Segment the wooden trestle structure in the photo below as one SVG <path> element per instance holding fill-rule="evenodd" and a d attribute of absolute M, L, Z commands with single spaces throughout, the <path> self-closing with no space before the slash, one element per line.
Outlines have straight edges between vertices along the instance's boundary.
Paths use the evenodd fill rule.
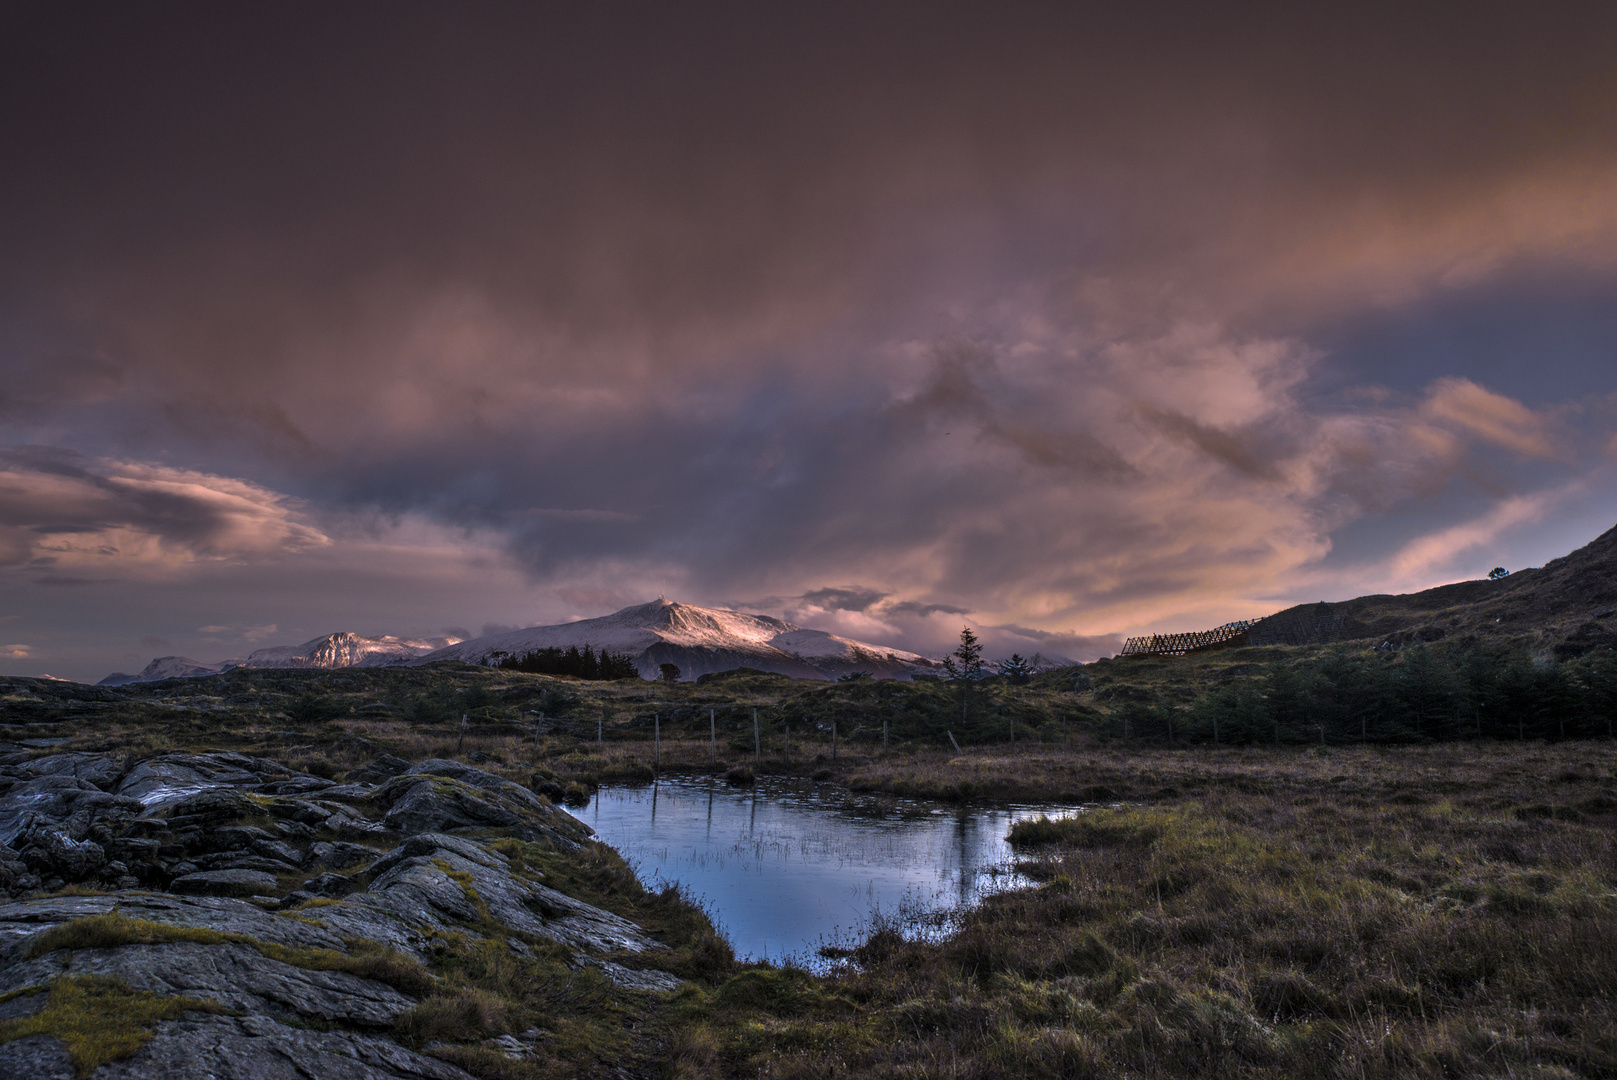
<path fill-rule="evenodd" d="M 1253 621 L 1238 621 L 1205 631 L 1130 638 L 1125 643 L 1119 656 L 1182 656 L 1192 653 L 1245 645 L 1247 641 Z"/>

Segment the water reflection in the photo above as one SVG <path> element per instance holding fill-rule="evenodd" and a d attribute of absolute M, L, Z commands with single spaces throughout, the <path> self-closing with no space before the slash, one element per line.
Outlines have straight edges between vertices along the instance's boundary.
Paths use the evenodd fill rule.
<path fill-rule="evenodd" d="M 655 786 L 604 789 L 577 815 L 628 859 L 648 886 L 678 880 L 706 906 L 741 957 L 812 960 L 821 944 L 852 941 L 868 927 L 872 915 L 940 915 L 974 903 L 989 891 L 1029 884 L 1011 865 L 1006 835 L 1015 820 L 1041 813 L 1072 813 L 1063 807 L 963 808 L 863 798 L 829 786 L 789 780 L 764 780 L 752 789 L 733 789 L 710 777 L 663 777 Z"/>

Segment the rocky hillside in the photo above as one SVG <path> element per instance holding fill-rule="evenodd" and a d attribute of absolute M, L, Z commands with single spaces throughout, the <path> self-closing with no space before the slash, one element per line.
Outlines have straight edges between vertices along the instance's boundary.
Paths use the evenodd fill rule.
<path fill-rule="evenodd" d="M 644 1009 L 633 1002 L 680 986 L 681 979 L 658 967 L 671 953 L 639 925 L 550 884 L 581 863 L 609 872 L 586 827 L 526 787 L 465 764 L 437 759 L 412 763 L 383 755 L 335 782 L 266 758 L 227 752 L 127 755 L 31 752 L 16 750 L 0 762 L 0 893 L 12 899 L 0 905 L 0 1075 L 15 1080 L 319 1077 L 460 1080 L 476 1075 L 581 1075 L 619 1075 L 638 1053 L 621 1015 Z M 544 1007 L 524 1019 L 491 988 L 501 979 L 523 985 Z M 592 1030 L 613 1050 L 610 1064 L 580 1036 Z"/>
<path fill-rule="evenodd" d="M 1353 640 L 1390 641 L 1395 644 L 1449 640 L 1467 644 L 1491 644 L 1552 654 L 1565 660 L 1598 649 L 1617 647 L 1617 531 L 1615 527 L 1584 547 L 1539 568 L 1521 570 L 1502 579 L 1461 582 L 1411 594 L 1365 596 L 1343 602 L 1300 605 L 1263 620 L 1254 628 L 1253 644 L 1308 644 Z"/>

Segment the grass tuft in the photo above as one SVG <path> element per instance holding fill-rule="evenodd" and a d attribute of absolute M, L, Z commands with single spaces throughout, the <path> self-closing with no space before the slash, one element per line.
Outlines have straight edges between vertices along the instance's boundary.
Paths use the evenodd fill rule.
<path fill-rule="evenodd" d="M 0 1044 L 39 1034 L 62 1040 L 73 1060 L 79 1077 L 86 1077 L 102 1065 L 134 1055 L 152 1036 L 151 1028 L 160 1021 L 175 1019 L 189 1011 L 235 1015 L 232 1011 L 213 1001 L 184 997 L 164 997 L 133 989 L 117 979 L 100 976 L 62 976 L 45 987 L 48 997 L 43 1009 L 33 1015 L 0 1022 Z"/>

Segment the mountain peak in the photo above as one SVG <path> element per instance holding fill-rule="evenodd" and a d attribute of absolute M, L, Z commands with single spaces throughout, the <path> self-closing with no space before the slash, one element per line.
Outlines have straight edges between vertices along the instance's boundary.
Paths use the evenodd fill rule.
<path fill-rule="evenodd" d="M 421 657 L 415 664 L 450 658 L 480 664 L 496 658 L 547 648 L 592 647 L 630 655 L 643 676 L 655 678 L 662 663 L 674 663 L 686 679 L 743 666 L 800 677 L 828 679 L 859 670 L 883 677 L 905 678 L 936 667 L 932 661 L 908 651 L 843 638 L 825 632 L 797 626 L 774 617 L 684 603 L 661 596 L 655 600 L 627 607 L 606 616 L 550 626 L 537 626 L 461 642 Z"/>

